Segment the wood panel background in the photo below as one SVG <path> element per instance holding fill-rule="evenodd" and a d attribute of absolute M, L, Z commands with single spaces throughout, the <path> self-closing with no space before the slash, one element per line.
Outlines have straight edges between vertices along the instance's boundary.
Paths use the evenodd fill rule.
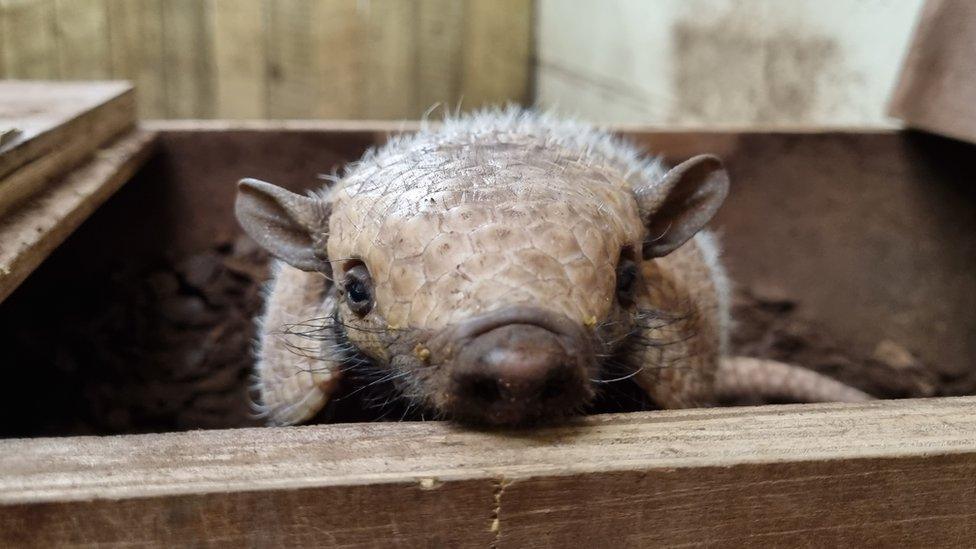
<path fill-rule="evenodd" d="M 467 109 L 493 103 L 529 101 L 531 91 L 532 0 L 0 0 L 0 77 L 24 79 L 129 79 L 136 84 L 141 118 L 417 118 L 436 104 Z"/>
<path fill-rule="evenodd" d="M 894 83 L 923 0 L 650 0 L 538 0 L 536 18 L 537 66 L 535 76 L 538 103 L 603 123 L 714 126 L 890 125 L 884 106 Z"/>

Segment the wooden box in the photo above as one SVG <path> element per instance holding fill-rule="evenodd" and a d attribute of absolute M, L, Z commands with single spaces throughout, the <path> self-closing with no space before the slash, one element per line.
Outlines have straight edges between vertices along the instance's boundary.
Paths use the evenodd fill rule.
<path fill-rule="evenodd" d="M 317 176 L 361 155 L 402 126 L 385 124 L 177 122 L 157 125 L 158 143 L 150 162 L 73 235 L 0 308 L 0 359 L 5 377 L 0 433 L 10 438 L 0 441 L 0 544 L 123 544 L 173 546 L 205 540 L 218 545 L 596 546 L 721 545 L 884 545 L 970 546 L 976 532 L 976 397 L 884 400 L 862 405 L 790 405 L 594 415 L 561 426 L 521 431 L 480 431 L 437 422 L 340 423 L 286 428 L 259 428 L 245 406 L 246 364 L 232 363 L 204 375 L 191 367 L 233 347 L 244 357 L 255 294 L 239 295 L 249 306 L 220 301 L 243 290 L 227 281 L 263 276 L 236 256 L 211 257 L 243 245 L 232 212 L 236 179 L 251 175 L 299 190 L 319 183 Z M 704 132 L 623 129 L 630 138 L 674 161 L 708 150 L 727 159 L 734 191 L 714 225 L 722 232 L 729 269 L 737 285 L 801 304 L 797 314 L 853 349 L 869 353 L 880 341 L 895 340 L 932 366 L 934 376 L 968 387 L 976 371 L 976 240 L 975 147 L 943 138 L 896 131 Z M 213 313 L 237 319 L 229 325 L 196 324 Z M 173 319 L 174 331 L 154 331 L 154 317 Z M 233 414 L 207 414 L 230 401 L 241 402 Z M 210 391 L 189 395 L 178 379 Z M 159 293 L 182 297 L 160 301 Z"/>

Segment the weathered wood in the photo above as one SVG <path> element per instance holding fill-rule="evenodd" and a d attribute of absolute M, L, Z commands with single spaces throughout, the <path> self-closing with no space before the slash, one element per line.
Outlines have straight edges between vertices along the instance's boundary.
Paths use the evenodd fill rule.
<path fill-rule="evenodd" d="M 531 56 L 532 36 L 532 2 L 528 0 L 468 0 L 465 15 L 465 42 L 463 52 L 461 95 L 464 107 L 470 108 L 507 102 L 529 102 L 530 84 L 530 66 L 524 61 Z"/>
<path fill-rule="evenodd" d="M 356 2 L 317 0 L 297 4 L 278 0 L 272 0 L 270 7 L 269 50 L 269 115 L 274 118 L 357 118 L 369 115 L 364 109 L 365 71 L 366 18 Z"/>
<path fill-rule="evenodd" d="M 57 46 L 60 78 L 70 80 L 106 79 L 111 77 L 111 61 L 106 4 L 103 0 L 55 0 L 55 24 L 57 31 Z"/>
<path fill-rule="evenodd" d="M 90 132 L 89 124 L 96 120 L 123 119 L 115 122 L 120 128 L 132 125 L 136 121 L 131 113 L 131 86 L 124 82 L 59 83 L 30 81 L 0 81 L 0 125 L 15 127 L 21 131 L 17 144 L 6 150 L 0 156 L 0 178 L 9 173 L 14 169 L 55 148 L 69 135 Z"/>
<path fill-rule="evenodd" d="M 364 95 L 367 79 L 366 45 L 367 41 L 367 16 L 365 9 L 371 4 L 360 2 L 333 2 L 319 0 L 314 7 L 314 17 L 313 44 L 316 51 L 329 54 L 316 56 L 314 68 L 315 89 L 318 93 L 311 111 L 313 117 L 346 119 L 365 118 L 376 118 L 367 110 Z"/>
<path fill-rule="evenodd" d="M 905 121 L 908 125 L 976 143 L 976 38 L 976 4 L 967 0 L 928 0 L 924 8 L 890 105 L 889 114 Z"/>
<path fill-rule="evenodd" d="M 59 83 L 28 81 L 7 81 L 0 84 L 0 124 L 15 127 L 22 132 L 0 155 L 0 215 L 53 179 L 63 174 L 90 155 L 101 145 L 135 124 L 135 109 L 132 88 L 125 82 Z"/>
<path fill-rule="evenodd" d="M 209 31 L 209 13 L 211 6 L 207 3 L 196 0 L 167 0 L 162 3 L 163 54 L 164 84 L 168 118 L 205 118 L 213 116 L 214 110 L 213 36 Z"/>
<path fill-rule="evenodd" d="M 6 145 L 15 141 L 22 133 L 19 128 L 10 125 L 6 125 L 0 129 L 0 150 Z"/>
<path fill-rule="evenodd" d="M 528 100 L 529 86 L 532 2 L 525 0 L 485 1 L 399 0 L 61 0 L 0 0 L 0 75 L 16 78 L 123 78 L 136 83 L 141 118 L 195 118 L 217 116 L 227 118 L 271 118 L 416 119 L 435 102 L 455 106 L 464 93 L 465 104 Z"/>
<path fill-rule="evenodd" d="M 264 38 L 265 34 L 267 0 L 211 0 L 213 23 L 216 116 L 223 118 L 264 118 L 267 113 L 266 70 L 267 64 L 267 50 Z"/>
<path fill-rule="evenodd" d="M 269 69 L 268 92 L 268 113 L 271 118 L 300 118 L 307 113 L 311 112 L 316 101 L 317 85 L 316 69 L 312 63 L 315 38 L 312 29 L 312 19 L 315 13 L 313 4 L 309 2 L 289 3 L 282 0 L 272 0 L 269 7 L 268 52 Z"/>
<path fill-rule="evenodd" d="M 417 11 L 417 33 L 420 38 L 417 47 L 417 77 L 418 83 L 416 113 L 423 113 L 439 105 L 438 116 L 447 111 L 452 111 L 459 97 L 461 76 L 457 68 L 461 63 L 464 40 L 464 27 L 457 22 L 464 20 L 465 3 L 454 0 L 419 0 Z"/>
<path fill-rule="evenodd" d="M 148 157 L 155 137 L 154 132 L 136 131 L 98 152 L 95 159 L 74 171 L 0 220 L 0 302 L 4 299 L 62 242 L 100 205 L 129 179 Z"/>
<path fill-rule="evenodd" d="M 4 78 L 37 79 L 57 78 L 59 74 L 58 68 L 57 45 L 53 27 L 54 7 L 54 0 L 1 0 L 0 5 L 0 24 L 2 24 L 0 51 L 3 57 Z"/>
<path fill-rule="evenodd" d="M 138 113 L 140 118 L 161 118 L 166 116 L 165 79 L 163 57 L 162 0 L 107 0 L 107 7 L 112 63 L 112 77 L 132 81 L 136 88 Z"/>
<path fill-rule="evenodd" d="M 512 432 L 471 430 L 440 422 L 329 425 L 130 436 L 11 440 L 0 442 L 0 543 L 141 543 L 167 545 L 203 538 L 224 543 L 372 544 L 390 542 L 513 546 L 634 546 L 718 543 L 792 545 L 808 543 L 886 545 L 967 546 L 976 532 L 976 397 L 842 405 L 781 406 L 640 413 L 589 417 L 564 426 Z"/>
<path fill-rule="evenodd" d="M 371 117 L 383 119 L 418 118 L 420 113 L 415 113 L 419 84 L 417 76 L 417 2 L 413 0 L 371 0 L 366 18 L 367 28 L 365 35 L 365 102 L 364 109 Z"/>

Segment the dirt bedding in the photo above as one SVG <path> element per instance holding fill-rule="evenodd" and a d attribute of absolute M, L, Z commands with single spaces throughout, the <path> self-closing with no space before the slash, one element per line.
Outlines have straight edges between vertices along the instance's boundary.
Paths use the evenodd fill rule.
<path fill-rule="evenodd" d="M 889 340 L 880 341 L 871 355 L 850 352 L 850 346 L 831 336 L 824 327 L 801 319 L 799 303 L 752 289 L 745 289 L 734 296 L 733 310 L 734 328 L 732 335 L 732 348 L 735 355 L 769 358 L 806 367 L 861 389 L 879 398 L 913 398 L 965 393 L 974 389 L 971 380 L 940 379 L 934 371 L 897 342 Z"/>
<path fill-rule="evenodd" d="M 0 318 L 0 363 L 5 365 L 7 395 L 1 402 L 0 436 L 133 433 L 247 426 L 260 423 L 251 411 L 248 391 L 254 335 L 253 318 L 261 308 L 261 286 L 267 275 L 268 256 L 249 239 L 242 237 L 189 257 L 177 258 L 138 272 L 117 270 L 105 283 L 60 289 L 61 296 L 35 284 L 12 296 Z M 821 327 L 800 319 L 801 304 L 748 288 L 735 297 L 733 347 L 735 354 L 772 358 L 809 367 L 886 399 L 976 393 L 976 377 L 942 379 L 896 341 L 881 341 L 873 353 L 862 356 L 848 352 L 843 342 L 829 337 Z M 369 419 L 356 399 L 345 398 L 325 412 L 324 417 L 336 421 Z M 596 411 L 615 411 L 649 406 L 637 391 L 622 390 Z M 395 411 L 386 418 L 400 418 Z"/>
<path fill-rule="evenodd" d="M 268 255 L 245 237 L 202 253 L 163 264 L 144 272 L 113 272 L 108 284 L 96 285 L 93 295 L 67 295 L 65 300 L 37 295 L 36 288 L 26 288 L 28 296 L 15 295 L 9 303 L 16 314 L 0 314 L 4 345 L 0 346 L 0 364 L 17 364 L 17 368 L 5 368 L 9 387 L 17 389 L 0 405 L 8 411 L 0 425 L 0 436 L 130 433 L 244 426 L 259 423 L 251 412 L 248 391 L 254 335 L 253 319 L 261 308 L 261 284 L 267 277 Z M 40 299 L 50 315 L 42 315 Z"/>

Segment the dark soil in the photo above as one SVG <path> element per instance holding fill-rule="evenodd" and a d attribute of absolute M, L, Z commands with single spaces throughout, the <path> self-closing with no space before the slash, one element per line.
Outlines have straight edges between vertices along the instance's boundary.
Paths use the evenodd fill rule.
<path fill-rule="evenodd" d="M 880 341 L 871 355 L 860 355 L 850 351 L 850 346 L 830 336 L 823 326 L 800 319 L 798 303 L 747 289 L 734 296 L 733 309 L 734 329 L 732 333 L 732 352 L 736 355 L 768 358 L 809 368 L 863 390 L 879 398 L 911 398 L 955 394 L 961 389 L 951 382 L 959 380 L 943 380 L 931 369 L 896 342 L 888 340 Z"/>
<path fill-rule="evenodd" d="M 0 317 L 0 364 L 17 366 L 4 368 L 7 394 L 0 405 L 0 436 L 133 433 L 247 426 L 259 423 L 250 410 L 248 390 L 254 332 L 253 318 L 261 308 L 260 287 L 267 274 L 267 255 L 245 237 L 200 254 L 159 265 L 145 272 L 113 272 L 107 283 L 58 301 L 41 314 L 36 306 L 39 292 L 36 288 L 13 296 Z M 895 341 L 881 341 L 873 354 L 862 356 L 849 352 L 843 342 L 829 337 L 823 328 L 800 319 L 800 304 L 747 289 L 735 298 L 733 350 L 736 354 L 770 358 L 806 366 L 886 399 L 976 393 L 976 378 L 943 379 Z M 360 419 L 357 400 L 346 398 L 323 415 L 338 422 Z M 625 390 L 611 397 L 624 403 L 601 406 L 601 411 L 646 405 L 638 392 Z"/>
<path fill-rule="evenodd" d="M 64 300 L 50 300 L 51 317 L 41 316 L 31 303 L 40 300 L 36 288 L 28 289 L 27 295 L 14 294 L 0 318 L 0 333 L 3 341 L 0 364 L 16 364 L 16 368 L 4 368 L 9 395 L 0 404 L 4 420 L 0 422 L 0 436 L 21 436 L 152 432 L 253 425 L 258 423 L 251 412 L 248 390 L 254 334 L 254 319 L 261 307 L 260 285 L 267 276 L 267 254 L 246 237 L 142 273 L 112 272 L 109 284 L 97 286 L 92 295 L 73 295 L 68 289 Z"/>

